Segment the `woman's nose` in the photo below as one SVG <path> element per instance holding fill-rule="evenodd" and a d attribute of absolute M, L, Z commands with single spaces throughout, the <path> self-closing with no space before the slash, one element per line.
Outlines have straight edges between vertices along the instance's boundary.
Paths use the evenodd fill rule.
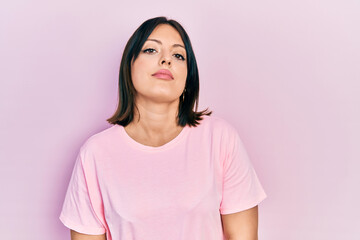
<path fill-rule="evenodd" d="M 161 66 L 164 62 L 165 64 L 168 63 L 168 65 L 171 65 L 171 62 L 169 60 L 165 60 L 165 59 L 161 61 Z"/>
<path fill-rule="evenodd" d="M 169 65 L 170 67 L 171 63 L 171 58 L 167 56 L 169 55 L 164 54 L 163 55 L 160 61 L 160 64 L 163 65 L 164 63 Z"/>

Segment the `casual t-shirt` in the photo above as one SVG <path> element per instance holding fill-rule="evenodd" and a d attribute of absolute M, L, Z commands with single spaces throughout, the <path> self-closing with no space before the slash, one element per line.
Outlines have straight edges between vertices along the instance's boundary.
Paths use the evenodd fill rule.
<path fill-rule="evenodd" d="M 234 127 L 222 118 L 204 115 L 198 126 L 192 127 L 186 125 L 176 137 L 162 146 L 154 147 L 141 144 L 130 137 L 122 125 L 114 125 L 88 138 L 81 147 L 73 169 L 62 210 L 59 218 L 65 226 L 80 233 L 93 235 L 106 234 L 108 240 L 225 240 L 222 228 L 221 215 L 238 212 L 254 207 L 267 197 L 244 147 L 243 143 Z"/>

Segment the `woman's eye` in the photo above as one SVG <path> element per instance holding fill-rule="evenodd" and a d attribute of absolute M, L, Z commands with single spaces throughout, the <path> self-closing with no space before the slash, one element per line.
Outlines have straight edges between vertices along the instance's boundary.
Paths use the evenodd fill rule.
<path fill-rule="evenodd" d="M 155 49 L 151 48 L 150 48 L 143 50 L 144 53 L 148 52 L 153 53 L 151 52 L 155 51 Z M 152 51 L 152 50 L 153 50 L 153 51 Z"/>
<path fill-rule="evenodd" d="M 156 50 L 152 48 L 148 48 L 144 50 L 141 52 L 148 53 L 146 52 L 151 53 L 152 53 L 156 51 Z M 184 61 L 186 59 L 180 54 L 174 54 L 176 57 L 177 58 Z"/>
<path fill-rule="evenodd" d="M 180 54 L 175 54 L 175 56 L 181 60 L 185 61 L 184 60 L 186 59 Z"/>

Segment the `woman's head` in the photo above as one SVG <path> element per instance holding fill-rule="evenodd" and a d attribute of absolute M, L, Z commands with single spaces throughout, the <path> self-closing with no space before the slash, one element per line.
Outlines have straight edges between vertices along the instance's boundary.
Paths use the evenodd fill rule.
<path fill-rule="evenodd" d="M 186 50 L 181 37 L 177 30 L 168 24 L 159 24 L 154 29 L 145 42 L 139 53 L 135 61 L 131 63 L 131 76 L 133 85 L 136 91 L 136 106 L 142 105 L 143 106 L 150 102 L 160 103 L 164 103 L 168 106 L 178 106 L 180 97 L 184 90 L 187 76 L 187 59 Z M 168 79 L 162 79 L 155 75 L 154 74 L 161 69 L 171 72 L 172 78 Z"/>
<path fill-rule="evenodd" d="M 178 125 L 184 126 L 187 124 L 195 126 L 198 124 L 197 120 L 201 120 L 203 114 L 208 115 L 212 114 L 206 110 L 197 113 L 199 90 L 199 75 L 196 61 L 189 37 L 182 26 L 176 20 L 169 20 L 164 17 L 158 17 L 147 20 L 141 25 L 137 29 L 130 38 L 125 47 L 120 65 L 119 80 L 119 101 L 117 110 L 111 118 L 107 119 L 108 123 L 119 124 L 125 126 L 133 120 L 137 101 L 145 101 L 149 99 L 160 102 L 178 102 L 178 112 L 177 119 Z M 153 74 L 161 69 L 168 69 L 172 74 L 174 79 L 167 80 L 156 78 Z M 194 105 L 197 106 L 193 112 Z"/>

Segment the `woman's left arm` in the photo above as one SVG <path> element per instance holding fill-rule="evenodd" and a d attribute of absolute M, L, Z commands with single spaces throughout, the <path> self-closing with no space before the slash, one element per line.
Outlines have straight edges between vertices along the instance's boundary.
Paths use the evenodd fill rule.
<path fill-rule="evenodd" d="M 246 210 L 230 214 L 223 214 L 221 215 L 224 234 L 227 240 L 258 240 L 258 204 L 256 206 Z"/>

